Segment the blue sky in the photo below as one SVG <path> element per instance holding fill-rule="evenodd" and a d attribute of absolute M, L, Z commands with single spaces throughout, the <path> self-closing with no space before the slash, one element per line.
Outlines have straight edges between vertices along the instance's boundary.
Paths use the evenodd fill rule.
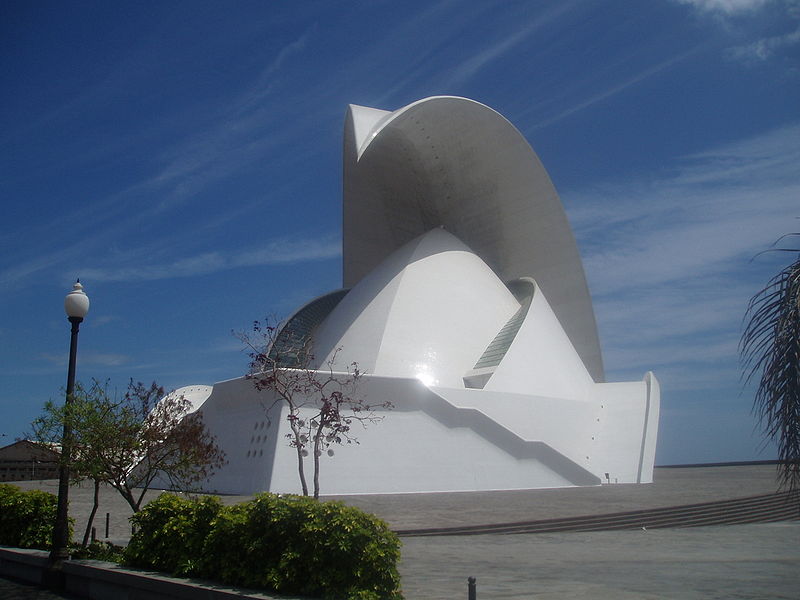
<path fill-rule="evenodd" d="M 751 258 L 785 233 L 800 230 L 800 8 L 798 0 L 504 1 L 383 2 L 34 2 L 8 0 L 0 4 L 0 191 L 4 217 L 0 223 L 0 429 L 12 441 L 65 384 L 69 331 L 62 299 L 79 276 L 93 303 L 80 335 L 78 378 L 107 378 L 122 389 L 130 377 L 174 387 L 220 381 L 242 375 L 248 359 L 231 333 L 268 314 L 284 315 L 314 296 L 341 286 L 341 134 L 347 103 L 392 110 L 424 97 L 442 94 L 466 96 L 493 107 L 515 124 L 536 150 L 557 187 L 578 240 L 595 304 L 608 380 L 632 380 L 653 369 L 662 383 L 662 414 L 657 459 L 658 464 L 772 458 L 775 450 L 761 447 L 751 410 L 752 390 L 741 391 L 736 348 L 747 300 L 791 256 L 781 252 Z"/>

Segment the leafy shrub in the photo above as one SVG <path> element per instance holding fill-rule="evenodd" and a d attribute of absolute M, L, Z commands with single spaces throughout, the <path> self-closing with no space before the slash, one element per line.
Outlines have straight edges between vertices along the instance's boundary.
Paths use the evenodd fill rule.
<path fill-rule="evenodd" d="M 137 529 L 125 554 L 129 564 L 214 579 L 230 584 L 271 590 L 279 593 L 364 600 L 400 599 L 398 567 L 400 541 L 383 521 L 358 509 L 335 502 L 320 502 L 307 497 L 274 495 L 264 493 L 245 503 L 223 508 L 216 499 L 187 500 L 166 493 L 132 518 Z"/>
<path fill-rule="evenodd" d="M 266 570 L 269 557 L 269 543 L 252 544 L 252 535 L 246 535 L 248 524 L 249 502 L 226 507 L 216 517 L 203 549 L 204 577 L 226 582 L 236 582 L 242 586 L 254 569 L 253 563 L 259 564 L 255 570 Z M 255 587 L 274 589 L 267 576 L 262 582 L 249 584 Z"/>
<path fill-rule="evenodd" d="M 183 576 L 195 576 L 201 574 L 200 559 L 204 554 L 204 544 L 212 523 L 222 506 L 217 497 L 204 497 L 199 500 L 189 500 L 174 494 L 165 493 L 149 503 L 138 513 L 131 518 L 136 530 L 125 551 L 125 561 L 130 565 L 160 570 Z"/>
<path fill-rule="evenodd" d="M 94 541 L 85 547 L 81 546 L 75 546 L 70 549 L 70 554 L 73 559 L 89 559 L 117 563 L 121 563 L 123 559 L 124 547 L 101 541 Z"/>
<path fill-rule="evenodd" d="M 0 484 L 0 545 L 12 546 L 22 548 L 49 549 L 52 543 L 52 533 L 57 511 L 57 497 L 52 494 L 37 490 L 22 491 L 19 487 L 7 484 Z M 69 536 L 72 536 L 72 520 L 69 522 Z"/>
<path fill-rule="evenodd" d="M 348 598 L 388 598 L 395 594 L 399 586 L 399 576 L 396 569 L 396 563 L 399 557 L 399 540 L 383 521 L 356 508 L 337 502 L 320 502 L 304 497 L 289 497 L 287 501 L 291 529 L 280 563 L 280 571 L 284 578 L 279 591 L 311 595 L 321 593 L 324 598 L 338 598 L 343 594 Z"/>

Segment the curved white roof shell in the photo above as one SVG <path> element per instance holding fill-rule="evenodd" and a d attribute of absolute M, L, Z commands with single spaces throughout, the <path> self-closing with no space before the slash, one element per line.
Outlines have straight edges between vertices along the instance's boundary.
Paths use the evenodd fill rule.
<path fill-rule="evenodd" d="M 412 240 L 396 251 L 356 285 L 338 304 L 314 333 L 313 352 L 320 361 L 318 368 L 322 368 L 338 349 L 335 368 L 342 371 L 348 363 L 358 362 L 360 369 L 372 375 L 417 378 L 429 385 L 439 385 L 464 388 L 464 375 L 471 370 L 496 335 L 520 307 L 519 302 L 492 270 L 464 244 L 444 229 L 436 228 Z"/>
<path fill-rule="evenodd" d="M 190 403 L 187 414 L 191 414 L 201 408 L 204 403 L 208 398 L 213 390 L 213 386 L 205 385 L 193 385 L 180 388 L 173 391 L 164 398 L 178 397 L 182 396 Z"/>
<path fill-rule="evenodd" d="M 605 380 L 596 324 L 580 256 L 560 200 L 540 160 L 520 132 L 496 111 L 475 101 L 454 97 L 431 97 L 391 112 L 351 105 L 347 113 L 344 136 L 343 263 L 344 287 L 352 287 L 398 248 L 431 229 L 441 225 L 475 252 L 503 281 L 533 276 L 547 297 L 559 321 L 595 382 Z"/>

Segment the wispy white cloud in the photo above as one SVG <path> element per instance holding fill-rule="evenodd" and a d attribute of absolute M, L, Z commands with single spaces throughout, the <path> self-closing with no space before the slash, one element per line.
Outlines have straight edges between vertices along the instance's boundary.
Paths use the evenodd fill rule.
<path fill-rule="evenodd" d="M 800 124 L 792 123 L 762 135 L 685 157 L 667 172 L 630 182 L 606 184 L 569 196 L 570 215 L 583 255 L 606 355 L 606 366 L 615 376 L 628 375 L 629 369 L 650 368 L 677 379 L 681 373 L 698 385 L 701 379 L 709 386 L 719 385 L 721 376 L 734 388 L 738 383 L 736 345 L 747 300 L 771 276 L 773 267 L 783 257 L 765 256 L 750 260 L 783 234 L 796 230 L 800 193 Z M 704 375 L 699 379 L 693 374 L 701 363 Z"/>
<path fill-rule="evenodd" d="M 131 230 L 154 219 L 164 221 L 166 212 L 177 208 L 212 186 L 270 156 L 301 134 L 303 123 L 283 121 L 275 116 L 274 104 L 267 101 L 272 83 L 293 57 L 301 53 L 318 28 L 313 25 L 295 39 L 266 57 L 266 65 L 250 85 L 230 94 L 230 100 L 204 116 L 190 134 L 179 135 L 148 154 L 149 172 L 104 197 L 75 205 L 66 215 L 31 223 L 28 238 L 39 239 L 35 253 L 27 252 L 3 265 L 0 259 L 0 283 L 19 285 L 37 276 L 69 266 L 70 271 L 86 257 L 99 254 L 116 240 L 128 237 Z M 200 273 L 220 269 L 213 252 L 177 261 L 172 265 L 152 266 L 149 278 L 164 278 L 171 272 Z M 228 209 L 212 220 L 217 225 L 242 208 Z M 98 268 L 90 273 L 105 274 L 108 278 L 116 280 L 109 270 Z M 132 244 L 125 251 L 129 255 L 137 252 L 137 244 Z M 150 239 L 145 245 L 148 252 L 157 244 Z M 170 242 L 174 245 L 178 243 L 176 234 Z M 305 158 L 296 152 L 297 161 Z M 113 80 L 119 87 L 121 77 Z M 145 276 L 146 268 L 139 275 Z"/>
<path fill-rule="evenodd" d="M 679 4 L 689 5 L 702 12 L 713 13 L 717 13 L 725 15 L 734 15 L 749 12 L 760 8 L 767 3 L 768 0 L 677 0 Z"/>
<path fill-rule="evenodd" d="M 796 124 L 777 131 L 714 151 L 688 157 L 686 165 L 669 176 L 658 179 L 603 186 L 569 197 L 576 206 L 569 212 L 585 254 L 588 275 L 595 295 L 613 294 L 621 291 L 694 282 L 702 289 L 718 282 L 718 278 L 741 266 L 783 234 L 796 228 L 793 218 L 800 214 L 800 176 L 795 168 L 800 155 Z"/>
<path fill-rule="evenodd" d="M 319 29 L 315 22 L 301 35 L 281 48 L 275 57 L 262 72 L 260 79 L 263 81 L 271 76 L 279 70 L 284 64 L 288 58 L 301 52 L 305 47 L 310 37 Z"/>
<path fill-rule="evenodd" d="M 137 265 L 121 265 L 109 267 L 90 267 L 81 269 L 82 276 L 87 280 L 100 281 L 135 281 L 158 280 L 199 276 L 236 268 L 297 263 L 335 258 L 341 255 L 341 244 L 337 236 L 326 235 L 319 238 L 307 239 L 284 239 L 271 242 L 264 247 L 237 253 L 227 253 L 218 251 L 206 252 L 164 263 Z"/>
<path fill-rule="evenodd" d="M 130 357 L 122 354 L 87 352 L 82 352 L 80 359 L 82 365 L 93 366 L 113 367 L 125 365 L 130 362 Z M 58 354 L 44 353 L 38 356 L 42 360 L 58 366 L 59 368 L 67 364 L 68 358 L 68 353 Z"/>
<path fill-rule="evenodd" d="M 546 127 L 583 110 L 595 104 L 619 94 L 654 75 L 692 56 L 699 48 L 692 48 L 676 56 L 671 57 L 640 72 L 620 83 L 608 88 L 562 110 L 554 115 L 536 123 L 529 130 L 534 131 Z"/>
<path fill-rule="evenodd" d="M 98 327 L 120 320 L 120 317 L 112 315 L 93 315 L 92 322 L 94 327 Z"/>
<path fill-rule="evenodd" d="M 749 65 L 756 65 L 762 63 L 799 44 L 800 40 L 800 28 L 797 23 L 800 18 L 800 2 L 796 0 L 675 0 L 681 4 L 690 5 L 700 14 L 711 17 L 711 21 L 714 22 L 736 38 L 737 44 L 725 50 L 725 54 L 729 59 Z M 787 31 L 787 27 L 793 28 Z"/>
<path fill-rule="evenodd" d="M 731 143 L 719 148 L 691 155 L 685 158 L 678 174 L 673 180 L 675 184 L 683 186 L 722 185 L 727 189 L 741 189 L 754 190 L 766 183 L 772 187 L 790 185 L 798 181 L 796 166 L 800 158 L 800 123 L 791 123 L 747 140 Z"/>
<path fill-rule="evenodd" d="M 270 243 L 266 247 L 252 251 L 242 253 L 233 258 L 231 262 L 232 266 L 251 266 L 269 264 L 283 264 L 335 258 L 341 255 L 341 242 L 337 237 L 327 235 L 320 239 L 302 240 L 283 240 Z"/>
<path fill-rule="evenodd" d="M 464 35 L 464 28 L 475 22 L 483 22 L 492 10 L 491 6 L 478 3 L 465 4 L 459 0 L 441 0 L 428 3 L 418 11 L 404 11 L 403 18 L 393 23 L 391 29 L 385 37 L 371 44 L 368 52 L 357 52 L 323 83 L 322 89 L 335 90 L 338 96 L 359 103 L 368 102 L 372 107 L 390 108 L 399 95 L 414 99 L 430 93 L 431 85 L 424 82 L 436 82 L 432 87 L 446 92 L 450 89 L 442 83 L 445 77 L 440 59 L 447 54 L 446 48 Z M 352 98 L 352 82 L 363 78 L 372 79 L 376 73 L 388 73 L 390 77 L 383 77 L 381 86 L 369 86 L 370 96 Z M 402 66 L 387 72 L 387 66 L 397 63 L 398 56 L 402 56 Z M 435 35 L 419 35 L 424 31 L 436 31 Z M 341 72 L 347 72 L 348 78 L 341 78 Z M 410 88 L 426 90 L 409 92 Z M 415 40 L 410 46 L 407 40 Z"/>
<path fill-rule="evenodd" d="M 160 198 L 156 208 L 160 212 L 181 204 L 213 184 L 247 167 L 289 141 L 292 137 L 291 128 L 281 126 L 267 107 L 262 106 L 250 112 L 241 112 L 230 118 L 221 117 L 196 134 L 181 140 L 160 153 L 158 159 L 161 165 L 155 174 L 139 183 L 135 188 L 126 192 L 144 192 L 151 197 Z"/>
<path fill-rule="evenodd" d="M 61 264 L 64 259 L 64 252 L 54 251 L 22 261 L 7 268 L 0 270 L 0 283 L 6 286 L 17 283 L 27 278 L 32 275 L 55 266 Z"/>
<path fill-rule="evenodd" d="M 538 15 L 518 30 L 493 42 L 480 50 L 465 60 L 445 79 L 443 87 L 450 88 L 460 85 L 474 76 L 488 65 L 504 56 L 517 46 L 528 39 L 537 32 L 548 27 L 552 27 L 554 22 L 574 8 L 576 1 L 564 2 L 559 3 Z"/>
<path fill-rule="evenodd" d="M 750 201 L 749 206 L 732 206 L 730 215 L 723 215 L 719 210 L 723 194 L 718 194 L 716 206 L 710 207 L 709 214 L 696 213 L 697 222 L 687 222 L 674 213 L 675 222 L 659 224 L 650 218 L 640 219 L 636 222 L 641 228 L 640 233 L 631 235 L 630 226 L 619 232 L 620 238 L 611 240 L 602 248 L 594 248 L 586 261 L 587 269 L 603 275 L 595 278 L 595 288 L 601 294 L 648 285 L 662 285 L 671 282 L 712 276 L 738 260 L 746 261 L 761 249 L 765 248 L 788 227 L 787 216 L 795 207 L 789 197 L 778 198 L 778 202 L 768 202 L 769 208 L 764 212 L 756 197 L 739 194 L 734 200 Z M 662 218 L 669 219 L 671 215 L 662 213 Z M 800 191 L 799 184 L 794 193 Z M 776 211 L 769 214 L 770 208 Z"/>
<path fill-rule="evenodd" d="M 731 48 L 727 51 L 729 56 L 734 59 L 745 63 L 754 64 L 765 61 L 770 58 L 778 51 L 796 45 L 800 43 L 800 26 L 793 31 L 780 35 L 773 36 L 760 39 L 748 44 Z"/>
<path fill-rule="evenodd" d="M 262 69 L 250 90 L 237 100 L 234 112 L 239 112 L 260 102 L 272 89 L 272 84 L 274 76 L 291 57 L 301 54 L 314 34 L 318 32 L 318 26 L 315 22 L 297 38 L 282 47 L 271 61 Z"/>

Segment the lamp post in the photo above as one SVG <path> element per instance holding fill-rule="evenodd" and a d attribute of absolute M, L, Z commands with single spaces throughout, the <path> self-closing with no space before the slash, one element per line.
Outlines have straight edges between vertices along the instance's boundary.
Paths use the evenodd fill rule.
<path fill-rule="evenodd" d="M 89 309 L 89 298 L 83 291 L 83 287 L 78 280 L 73 286 L 73 290 L 66 296 L 64 305 L 66 314 L 71 325 L 71 335 L 68 374 L 65 403 L 65 416 L 61 447 L 61 459 L 59 469 L 59 488 L 56 520 L 53 533 L 53 541 L 50 557 L 51 566 L 58 569 L 63 561 L 69 558 L 68 546 L 69 540 L 68 509 L 69 477 L 69 465 L 71 458 L 72 431 L 71 427 L 69 409 L 74 391 L 77 344 L 79 326 Z"/>

